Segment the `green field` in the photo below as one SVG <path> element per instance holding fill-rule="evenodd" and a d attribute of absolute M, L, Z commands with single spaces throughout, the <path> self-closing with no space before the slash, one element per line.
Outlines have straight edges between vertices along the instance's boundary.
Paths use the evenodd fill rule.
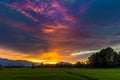
<path fill-rule="evenodd" d="M 6 68 L 8 69 L 4 68 L 6 69 L 0 70 L 0 80 L 120 80 L 120 69 L 98 69 L 100 70 L 96 69 L 42 69 L 38 68 L 34 69 L 26 68 L 10 68 L 12 69 Z"/>

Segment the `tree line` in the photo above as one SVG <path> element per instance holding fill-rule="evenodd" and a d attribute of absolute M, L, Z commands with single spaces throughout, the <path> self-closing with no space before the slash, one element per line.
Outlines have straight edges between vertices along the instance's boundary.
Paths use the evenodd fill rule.
<path fill-rule="evenodd" d="M 109 47 L 106 48 L 99 51 L 101 52 L 98 52 L 94 54 L 92 54 L 89 58 L 88 56 L 88 61 L 86 63 L 80 62 L 79 61 L 74 64 L 72 64 L 68 62 L 60 62 L 56 64 L 44 64 L 42 63 L 38 65 L 35 65 L 33 62 L 32 66 L 27 67 L 30 68 L 117 68 L 118 67 L 119 69 L 120 65 L 120 53 L 118 53 L 111 48 Z M 24 67 L 26 66 L 5 66 L 6 67 L 19 68 Z M 2 66 L 0 66 L 0 70 L 1 69 L 4 67 Z"/>

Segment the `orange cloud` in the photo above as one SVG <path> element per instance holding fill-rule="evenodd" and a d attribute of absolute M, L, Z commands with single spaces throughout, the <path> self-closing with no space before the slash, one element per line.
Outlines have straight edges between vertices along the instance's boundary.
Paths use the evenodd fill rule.
<path fill-rule="evenodd" d="M 5 58 L 15 60 L 22 60 L 20 59 L 24 60 L 25 59 L 26 60 L 29 55 L 25 54 L 22 53 L 17 51 L 11 50 L 4 48 L 0 48 L 0 56 L 1 58 Z"/>
<path fill-rule="evenodd" d="M 58 24 L 58 23 L 55 25 L 48 25 L 47 23 L 46 27 L 44 27 L 42 31 L 44 32 L 42 33 L 54 33 L 59 30 L 64 29 L 68 28 L 67 27 L 66 25 Z"/>

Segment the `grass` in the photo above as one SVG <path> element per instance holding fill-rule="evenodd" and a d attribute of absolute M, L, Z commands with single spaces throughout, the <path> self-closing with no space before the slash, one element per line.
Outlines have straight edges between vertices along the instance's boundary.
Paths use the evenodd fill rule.
<path fill-rule="evenodd" d="M 24 68 L 6 68 L 2 70 L 0 70 L 0 80 L 120 80 L 120 69 L 58 69 L 60 68 L 56 69 L 47 69 L 49 68 L 45 69 L 37 68 L 36 69 Z"/>

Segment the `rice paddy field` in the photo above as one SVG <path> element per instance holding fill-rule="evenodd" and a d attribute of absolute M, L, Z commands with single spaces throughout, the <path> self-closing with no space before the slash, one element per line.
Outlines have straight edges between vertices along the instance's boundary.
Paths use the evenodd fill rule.
<path fill-rule="evenodd" d="M 0 70 L 0 80 L 120 80 L 120 69 L 68 69 L 52 68 L 53 69 L 48 68 L 42 69 L 44 68 L 37 68 L 33 69 L 29 68 L 5 68 L 2 70 Z"/>

